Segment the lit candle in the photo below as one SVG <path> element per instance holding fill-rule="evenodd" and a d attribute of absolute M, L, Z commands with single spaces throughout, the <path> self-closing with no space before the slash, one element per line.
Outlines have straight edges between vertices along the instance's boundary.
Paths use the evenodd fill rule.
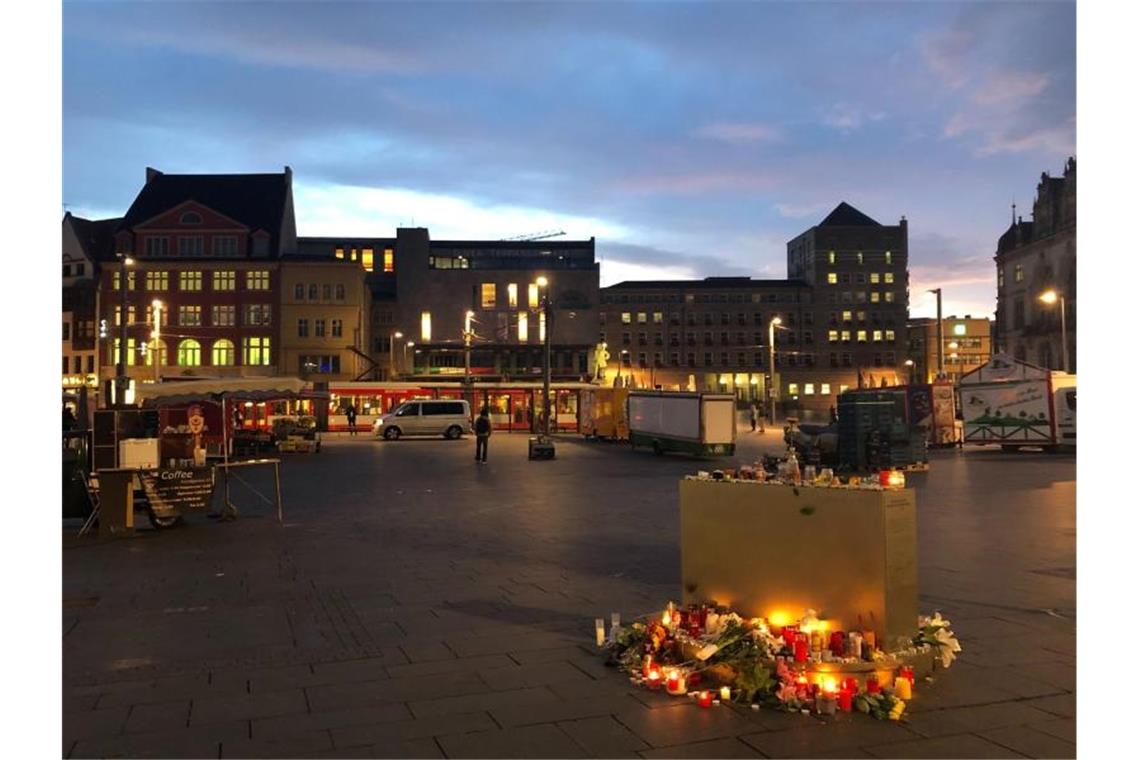
<path fill-rule="evenodd" d="M 836 631 L 831 633 L 830 638 L 830 652 L 836 657 L 843 657 L 845 653 L 845 649 L 846 645 L 844 633 L 841 631 Z"/>
<path fill-rule="evenodd" d="M 685 679 L 679 671 L 670 669 L 666 675 L 666 691 L 671 695 L 684 696 L 686 693 L 686 686 Z"/>
<path fill-rule="evenodd" d="M 596 640 L 597 646 L 602 647 L 605 643 L 605 626 L 603 617 L 595 620 Z"/>
<path fill-rule="evenodd" d="M 835 715 L 836 711 L 837 701 L 834 695 L 830 695 L 820 691 L 816 698 L 816 712 L 822 715 Z"/>
<path fill-rule="evenodd" d="M 731 698 L 731 691 L 730 687 L 726 685 L 721 687 L 719 693 L 720 700 L 723 702 L 728 702 Z"/>
<path fill-rule="evenodd" d="M 838 705 L 839 709 L 845 712 L 851 712 L 854 692 L 845 688 L 839 692 L 838 699 Z"/>
<path fill-rule="evenodd" d="M 698 704 L 703 708 L 707 708 L 711 707 L 713 698 L 712 692 L 703 689 L 698 695 Z"/>
<path fill-rule="evenodd" d="M 808 645 L 806 635 L 801 633 L 796 636 L 794 647 L 794 661 L 798 663 L 806 662 L 808 657 Z"/>
<path fill-rule="evenodd" d="M 907 679 L 913 687 L 915 680 L 914 671 L 912 666 L 902 666 L 899 670 L 899 675 L 902 677 Z"/>
<path fill-rule="evenodd" d="M 895 696 L 899 699 L 904 700 L 908 700 L 912 698 L 912 688 L 911 683 L 906 677 L 900 676 L 895 679 L 894 686 Z"/>
<path fill-rule="evenodd" d="M 650 689 L 655 689 L 660 687 L 662 683 L 662 672 L 660 667 L 655 664 L 650 666 L 647 676 L 647 683 Z"/>
<path fill-rule="evenodd" d="M 849 677 L 844 679 L 842 688 L 855 694 L 857 694 L 859 690 L 858 679 L 854 677 Z"/>
<path fill-rule="evenodd" d="M 866 680 L 866 689 L 868 694 L 877 694 L 881 692 L 880 684 L 878 678 L 875 676 L 869 676 Z"/>

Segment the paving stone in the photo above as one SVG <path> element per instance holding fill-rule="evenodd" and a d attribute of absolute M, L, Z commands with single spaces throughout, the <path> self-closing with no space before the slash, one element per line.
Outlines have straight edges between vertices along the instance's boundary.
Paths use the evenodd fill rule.
<path fill-rule="evenodd" d="M 523 638 L 499 636 L 500 635 L 452 639 L 447 642 L 449 648 L 461 657 L 465 657 L 483 654 L 505 653 L 556 648 L 576 643 L 575 638 L 562 634 L 555 634 L 538 631 L 533 631 Z"/>
<path fill-rule="evenodd" d="M 399 645 L 409 662 L 414 663 L 428 661 L 452 659 L 456 657 L 456 653 L 439 640 L 435 641 L 417 640 L 419 641 L 406 641 Z M 460 655 L 462 657 L 471 656 L 466 652 Z"/>
<path fill-rule="evenodd" d="M 411 702 L 408 706 L 417 718 L 421 718 L 456 713 L 488 711 L 523 705 L 536 707 L 542 703 L 555 701 L 556 697 L 549 690 L 542 688 L 528 688 L 509 691 L 491 692 L 482 691 L 468 695 Z"/>
<path fill-rule="evenodd" d="M 350 683 L 310 687 L 306 689 L 312 711 L 316 712 L 366 706 L 386 702 L 401 702 L 462 696 L 488 692 L 487 684 L 474 673 L 466 672 L 456 672 L 414 677 L 388 678 L 371 682 Z"/>
<path fill-rule="evenodd" d="M 139 704 L 132 707 L 125 727 L 126 733 L 152 732 L 159 731 L 174 730 L 187 727 L 190 710 L 190 700 L 168 702 Z"/>
<path fill-rule="evenodd" d="M 907 715 L 907 725 L 909 729 L 925 737 L 931 737 L 958 734 L 1048 720 L 1051 714 L 1030 706 L 1027 702 L 1013 701 L 987 705 L 918 712 Z"/>
<path fill-rule="evenodd" d="M 538 663 L 573 660 L 592 653 L 577 645 L 569 645 L 547 649 L 513 651 L 509 652 L 509 657 L 521 665 L 527 665 Z M 601 660 L 600 655 L 596 659 Z"/>
<path fill-rule="evenodd" d="M 190 715 L 190 726 L 234 719 L 252 719 L 279 715 L 305 713 L 309 710 L 304 692 L 299 689 L 293 690 L 249 695 L 234 698 L 197 700 L 193 702 Z"/>
<path fill-rule="evenodd" d="M 863 748 L 874 757 L 888 758 L 1020 758 L 1024 756 L 1005 747 L 971 734 L 951 736 L 881 745 L 867 746 Z"/>
<path fill-rule="evenodd" d="M 303 714 L 286 715 L 252 720 L 251 735 L 254 739 L 268 738 L 300 731 L 311 731 L 356 725 L 366 725 L 405 720 L 410 720 L 412 716 L 405 704 L 398 702 L 382 703 L 367 707 L 352 708 Z"/>
<path fill-rule="evenodd" d="M 371 747 L 371 758 L 446 758 L 436 739 L 425 738 L 401 741 L 397 743 L 381 743 Z"/>
<path fill-rule="evenodd" d="M 312 667 L 305 664 L 247 670 L 217 670 L 210 673 L 210 690 L 220 691 L 239 691 L 253 692 L 278 691 L 299 688 L 314 683 Z"/>
<path fill-rule="evenodd" d="M 390 723 L 336 727 L 330 729 L 335 747 L 347 747 L 377 745 L 393 746 L 411 740 L 441 736 L 454 733 L 465 733 L 499 728 L 486 712 L 476 712 L 464 714 L 450 714 Z"/>
<path fill-rule="evenodd" d="M 293 733 L 280 739 L 269 738 L 265 739 L 240 739 L 221 742 L 220 758 L 267 758 L 290 757 L 307 757 L 316 752 L 332 750 L 333 746 L 331 736 L 327 730 L 319 730 Z"/>
<path fill-rule="evenodd" d="M 95 709 L 97 702 L 101 695 L 100 693 L 83 695 L 75 694 L 64 694 L 62 700 L 62 712 L 64 713 L 89 711 Z"/>
<path fill-rule="evenodd" d="M 438 741 L 447 757 L 480 758 L 580 758 L 588 756 L 585 751 L 555 725 L 539 725 L 438 737 Z"/>
<path fill-rule="evenodd" d="M 1074 694 L 1065 694 L 1056 696 L 1027 700 L 1026 704 L 1036 708 L 1061 717 L 1076 718 L 1076 698 Z"/>
<path fill-rule="evenodd" d="M 370 658 L 339 662 L 314 664 L 312 668 L 313 676 L 305 685 L 319 685 L 383 680 L 389 677 L 388 668 L 390 662 L 384 658 Z"/>
<path fill-rule="evenodd" d="M 694 743 L 649 750 L 640 752 L 641 756 L 647 758 L 759 758 L 764 757 L 752 747 L 735 738 L 727 738 Z"/>
<path fill-rule="evenodd" d="M 120 757 L 160 758 L 166 757 L 191 758 L 217 757 L 222 741 L 232 741 L 248 737 L 248 721 L 231 721 L 203 726 L 168 731 L 150 732 L 80 740 L 70 754 L 71 758 Z"/>
<path fill-rule="evenodd" d="M 646 744 L 610 715 L 559 722 L 557 726 L 592 756 L 602 758 L 635 756 L 639 750 L 649 748 Z"/>
<path fill-rule="evenodd" d="M 1061 718 L 1038 723 L 1029 724 L 1032 728 L 1063 740 L 1076 743 L 1077 732 L 1076 720 L 1072 718 Z"/>
<path fill-rule="evenodd" d="M 113 735 L 121 733 L 128 717 L 129 708 L 119 706 L 65 714 L 63 718 L 63 736 L 66 744 L 72 741 Z"/>
<path fill-rule="evenodd" d="M 918 736 L 899 722 L 877 721 L 863 714 L 846 713 L 827 720 L 802 715 L 803 721 L 799 726 L 788 729 L 749 734 L 741 737 L 743 741 L 769 757 L 811 757 L 821 752 L 836 750 L 848 750 L 875 744 L 913 741 Z"/>
<path fill-rule="evenodd" d="M 1003 728 L 979 732 L 982 737 L 1027 756 L 1035 758 L 1075 758 L 1077 751 L 1075 742 L 1062 739 L 1037 730 L 1030 726 L 1012 726 Z"/>
<path fill-rule="evenodd" d="M 535 702 L 521 702 L 505 707 L 490 710 L 491 716 L 503 728 L 608 715 L 625 711 L 639 709 L 637 703 L 627 695 L 617 695 L 608 697 Z"/>
<path fill-rule="evenodd" d="M 496 690 L 506 690 L 560 683 L 573 682 L 586 683 L 594 680 L 567 662 L 546 662 L 526 665 L 514 665 L 506 667 L 485 669 L 479 670 L 478 674 L 488 686 Z"/>
<path fill-rule="evenodd" d="M 731 710 L 716 708 L 711 709 L 699 708 L 693 701 L 673 707 L 651 710 L 640 707 L 616 713 L 615 718 L 652 747 L 664 747 L 747 733 L 750 724 Z"/>
<path fill-rule="evenodd" d="M 191 676 L 110 683 L 91 688 L 101 692 L 98 708 L 188 699 L 204 696 L 211 692 L 206 675 Z M 75 689 L 75 693 L 83 693 L 86 689 Z"/>
<path fill-rule="evenodd" d="M 387 671 L 392 678 L 409 677 L 418 677 L 448 673 L 467 672 L 477 672 L 481 670 L 514 666 L 516 662 L 506 655 L 501 654 L 446 659 L 387 666 Z"/>

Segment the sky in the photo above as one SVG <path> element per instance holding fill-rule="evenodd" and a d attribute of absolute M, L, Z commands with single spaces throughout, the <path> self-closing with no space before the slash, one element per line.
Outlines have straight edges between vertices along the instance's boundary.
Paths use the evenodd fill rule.
<path fill-rule="evenodd" d="M 561 229 L 568 240 L 595 237 L 603 286 L 626 280 L 739 275 L 779 279 L 786 275 L 786 244 L 844 200 L 886 225 L 909 220 L 912 316 L 934 316 L 933 287 L 943 287 L 944 314 L 992 316 L 997 292 L 992 260 L 998 236 L 1010 225 L 1012 202 L 1027 220 L 1040 173 L 1058 175 L 1076 146 L 1075 4 L 1071 2 L 981 3 L 512 2 L 508 3 L 72 2 L 63 3 L 63 208 L 90 219 L 122 215 L 140 189 L 148 165 L 169 173 L 278 172 L 291 165 L 299 235 L 392 236 L 398 226 L 427 226 L 433 239 L 497 239 Z"/>

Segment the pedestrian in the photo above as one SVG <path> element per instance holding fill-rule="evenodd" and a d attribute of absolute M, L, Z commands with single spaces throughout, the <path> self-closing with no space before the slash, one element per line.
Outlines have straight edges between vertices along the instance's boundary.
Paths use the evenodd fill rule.
<path fill-rule="evenodd" d="M 757 431 L 757 423 L 758 411 L 755 402 L 752 402 L 749 407 L 749 415 L 751 427 L 751 432 L 756 433 Z"/>
<path fill-rule="evenodd" d="M 829 419 L 831 424 L 834 424 L 838 422 L 838 417 L 836 407 L 832 405 L 829 410 Z"/>
<path fill-rule="evenodd" d="M 488 440 L 492 431 L 492 426 L 489 417 L 489 410 L 485 405 L 476 420 L 474 426 L 476 437 L 475 461 L 485 463 L 487 459 Z"/>
<path fill-rule="evenodd" d="M 350 434 L 355 437 L 356 433 L 356 428 L 355 426 L 357 413 L 354 405 L 350 404 L 346 410 L 346 417 Z"/>
<path fill-rule="evenodd" d="M 64 404 L 62 414 L 62 425 L 65 432 L 73 429 L 76 427 L 77 421 L 75 415 L 69 406 L 65 405 Z"/>

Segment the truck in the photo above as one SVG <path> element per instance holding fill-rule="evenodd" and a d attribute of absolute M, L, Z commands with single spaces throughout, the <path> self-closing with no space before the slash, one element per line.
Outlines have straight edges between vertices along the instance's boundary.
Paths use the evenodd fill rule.
<path fill-rule="evenodd" d="M 735 453 L 736 420 L 735 397 L 730 394 L 633 390 L 629 394 L 627 400 L 627 416 L 631 444 L 635 447 L 642 446 L 651 447 L 656 454 L 674 451 L 701 456 L 729 456 Z"/>
<path fill-rule="evenodd" d="M 985 364 L 962 377 L 959 385 L 960 405 L 963 416 L 965 441 L 969 443 L 1002 445 L 1003 450 L 1015 450 L 1025 447 L 1035 447 L 1049 451 L 1076 450 L 1076 375 L 1047 369 L 1018 360 L 1004 354 L 996 354 Z"/>

